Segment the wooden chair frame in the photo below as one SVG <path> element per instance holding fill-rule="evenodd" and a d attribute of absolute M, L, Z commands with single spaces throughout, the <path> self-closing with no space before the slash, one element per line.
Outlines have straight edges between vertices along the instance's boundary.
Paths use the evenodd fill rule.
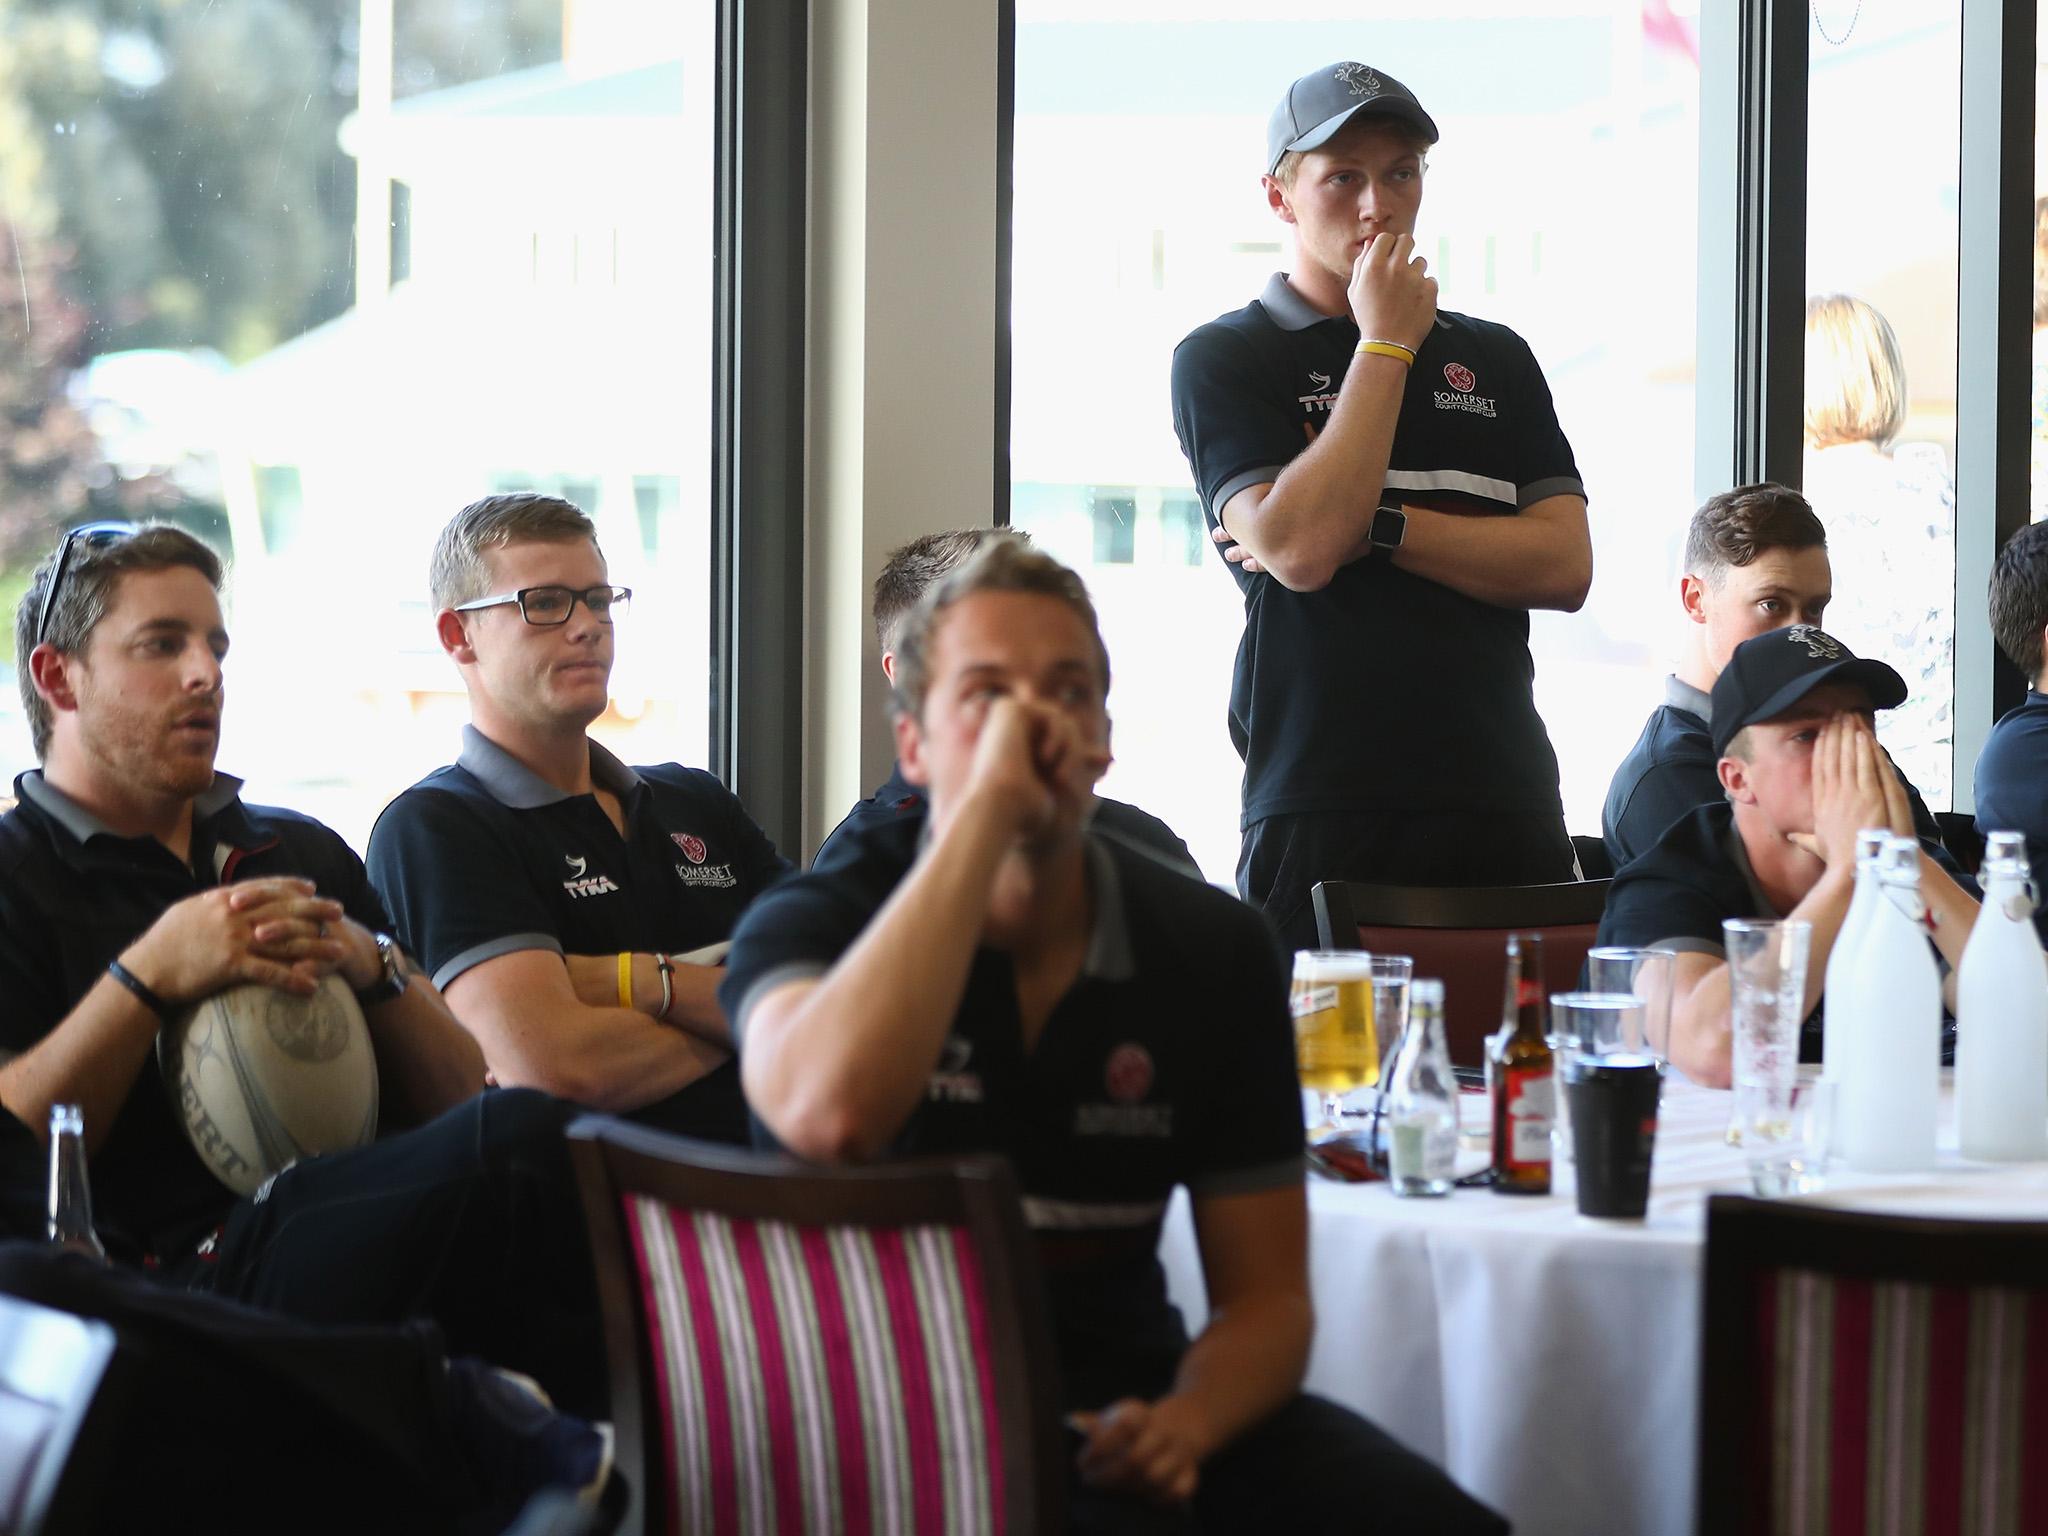
<path fill-rule="evenodd" d="M 1589 880 L 1541 885 L 1493 887 L 1440 887 L 1396 886 L 1344 881 L 1318 882 L 1311 893 L 1320 937 L 1326 948 L 1356 947 L 1356 930 L 1363 926 L 1442 929 L 1539 929 L 1600 922 L 1611 880 Z"/>
<path fill-rule="evenodd" d="M 1942 1219 L 1866 1213 L 1716 1194 L 1708 1201 L 1701 1338 L 1698 1531 L 1716 1532 L 1752 1529 L 1769 1491 L 1767 1477 L 1748 1440 L 1753 1397 L 1758 1280 L 1764 1274 L 1789 1269 L 1808 1270 L 1838 1279 L 1975 1288 L 2048 1290 L 2048 1223 Z"/>
<path fill-rule="evenodd" d="M 650 1374 L 641 1368 L 651 1348 L 618 1201 L 628 1193 L 733 1217 L 807 1225 L 838 1224 L 883 1227 L 931 1223 L 965 1228 L 981 1258 L 992 1326 L 992 1368 L 1004 1465 L 1005 1528 L 1020 1533 L 1063 1529 L 1065 1506 L 1064 1442 L 1052 1365 L 1055 1356 L 1044 1289 L 1014 1176 L 1005 1160 L 991 1156 L 911 1160 L 853 1168 L 822 1168 L 789 1157 L 682 1138 L 593 1114 L 573 1121 L 566 1133 L 589 1231 L 607 1345 L 617 1462 L 633 1484 L 620 1536 L 656 1530 L 665 1501 L 665 1468 L 650 1458 L 650 1431 L 659 1421 Z"/>

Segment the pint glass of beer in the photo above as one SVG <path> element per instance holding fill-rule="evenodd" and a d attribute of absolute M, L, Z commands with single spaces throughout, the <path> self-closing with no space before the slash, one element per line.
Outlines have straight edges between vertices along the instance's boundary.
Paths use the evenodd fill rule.
<path fill-rule="evenodd" d="M 1336 1123 L 1342 1095 L 1378 1082 L 1380 1063 L 1374 1013 L 1373 969 L 1370 955 L 1361 951 L 1303 951 L 1295 954 L 1291 998 L 1300 1080 L 1305 1090 L 1322 1094 L 1325 1120 Z"/>

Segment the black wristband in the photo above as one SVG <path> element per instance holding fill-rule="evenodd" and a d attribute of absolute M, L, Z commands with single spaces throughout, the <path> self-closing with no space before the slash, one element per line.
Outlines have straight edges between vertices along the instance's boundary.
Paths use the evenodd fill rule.
<path fill-rule="evenodd" d="M 162 1021 L 168 1022 L 171 1010 L 164 1000 L 117 959 L 110 961 L 107 970 L 110 976 L 134 995 L 139 1001 Z"/>

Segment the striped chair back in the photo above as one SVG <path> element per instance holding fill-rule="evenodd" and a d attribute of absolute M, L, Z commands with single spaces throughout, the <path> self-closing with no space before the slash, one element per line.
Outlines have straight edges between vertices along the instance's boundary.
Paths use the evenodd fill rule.
<path fill-rule="evenodd" d="M 1700 1470 L 1700 1530 L 1794 1535 L 2007 1536 L 2048 1530 L 2048 1463 L 2035 1450 L 2048 1428 L 2048 1224 L 1909 1220 L 1717 1197 L 1709 1205 Z"/>
<path fill-rule="evenodd" d="M 698 1143 L 588 1116 L 569 1131 L 593 1240 L 611 1355 L 619 1464 L 636 1487 L 627 1529 L 728 1536 L 862 1535 L 997 1536 L 1055 1528 L 1061 1475 L 1041 1297 L 1014 1185 L 1003 1163 L 987 1159 L 839 1171 Z"/>

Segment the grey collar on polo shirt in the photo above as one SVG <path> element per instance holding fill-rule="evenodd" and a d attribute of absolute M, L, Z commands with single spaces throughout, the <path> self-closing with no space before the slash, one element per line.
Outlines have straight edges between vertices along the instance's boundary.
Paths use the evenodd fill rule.
<path fill-rule="evenodd" d="M 538 809 L 573 797 L 545 780 L 471 725 L 463 726 L 463 746 L 456 763 L 476 778 L 496 801 L 510 809 Z M 640 776 L 594 740 L 588 742 L 593 785 L 622 796 L 641 784 Z"/>
<path fill-rule="evenodd" d="M 1135 978 L 1137 961 L 1132 947 L 1123 889 L 1114 857 L 1100 838 L 1091 834 L 1086 837 L 1085 850 L 1096 902 L 1095 918 L 1082 973 L 1093 980 L 1116 982 Z"/>
<path fill-rule="evenodd" d="M 1665 687 L 1665 704 L 1693 715 L 1711 727 L 1711 695 L 1685 682 L 1674 674 L 1667 676 Z"/>
<path fill-rule="evenodd" d="M 30 770 L 21 777 L 22 794 L 81 844 L 98 835 L 119 836 L 92 813 L 46 780 L 41 770 Z M 243 781 L 231 775 L 216 772 L 212 783 L 193 800 L 194 819 L 203 819 L 218 813 L 234 800 L 241 790 Z"/>

